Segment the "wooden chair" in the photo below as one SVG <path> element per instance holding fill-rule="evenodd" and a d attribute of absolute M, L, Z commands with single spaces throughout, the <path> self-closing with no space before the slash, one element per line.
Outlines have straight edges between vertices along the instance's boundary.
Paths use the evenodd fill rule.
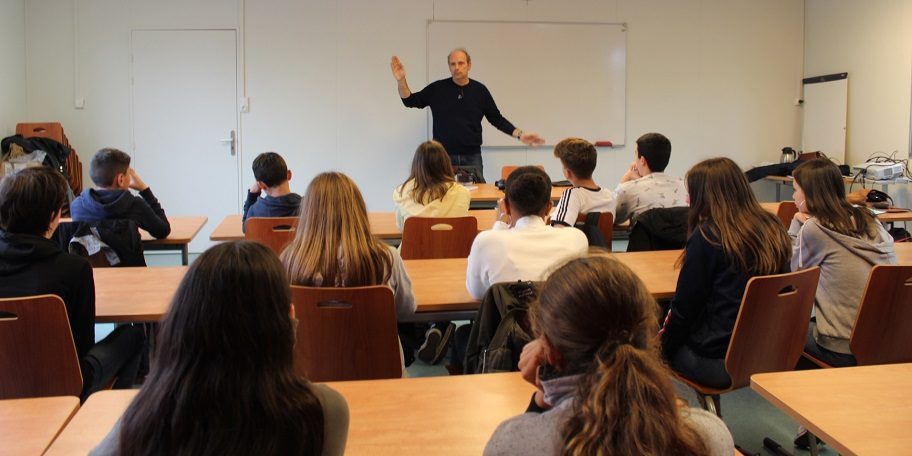
<path fill-rule="evenodd" d="M 67 137 L 64 132 L 61 124 L 57 122 L 47 122 L 43 123 L 19 123 L 16 127 L 16 134 L 21 135 L 26 138 L 37 137 L 49 138 L 59 142 L 69 147 L 72 151 L 67 158 L 68 182 L 75 195 L 79 195 L 82 191 L 83 187 L 82 164 L 76 151 L 70 144 Z"/>
<path fill-rule="evenodd" d="M 820 272 L 818 266 L 801 271 L 776 275 L 753 277 L 748 281 L 725 359 L 725 365 L 732 382 L 728 388 L 718 389 L 701 385 L 675 372 L 677 378 L 695 390 L 704 408 L 721 416 L 720 394 L 750 385 L 750 376 L 757 373 L 788 371 L 793 370 L 803 350 Z"/>
<path fill-rule="evenodd" d="M 79 362 L 64 303 L 60 297 L 53 295 L 41 295 L 28 297 L 0 299 L 0 374 L 0 399 L 51 396 L 80 396 L 83 384 Z"/>
<path fill-rule="evenodd" d="M 861 302 L 850 340 L 850 348 L 859 365 L 870 365 L 912 362 L 912 333 L 907 328 L 912 321 L 912 266 L 890 265 L 875 265 L 871 272 Z M 832 366 L 804 352 L 804 357 L 822 367 L 827 368 Z"/>
<path fill-rule="evenodd" d="M 501 179 L 506 180 L 510 174 L 515 170 L 521 166 L 515 165 L 507 165 L 502 167 Z M 543 165 L 531 165 L 537 167 L 544 171 L 545 169 Z"/>
<path fill-rule="evenodd" d="M 258 242 L 270 248 L 278 254 L 281 254 L 286 245 L 294 238 L 298 217 L 252 217 L 247 219 L 246 226 L 245 239 L 248 240 Z"/>
<path fill-rule="evenodd" d="M 794 201 L 783 201 L 779 203 L 777 211 L 777 217 L 781 220 L 787 230 L 791 225 L 791 223 L 794 216 L 798 211 L 798 208 Z"/>
<path fill-rule="evenodd" d="M 608 251 L 612 251 L 613 228 L 614 218 L 613 214 L 609 212 L 600 213 L 598 221 L 598 229 L 602 234 L 606 242 L 606 247 Z M 579 213 L 577 219 L 576 224 L 585 223 L 589 213 Z"/>
<path fill-rule="evenodd" d="M 410 217 L 405 221 L 400 249 L 400 255 L 404 259 L 467 258 L 471 249 L 472 244 L 478 232 L 477 220 L 473 215 L 463 217 Z"/>
<path fill-rule="evenodd" d="M 295 346 L 295 369 L 298 374 L 316 382 L 391 378 L 400 378 L 404 374 L 397 331 L 393 290 L 385 286 L 337 288 L 325 288 L 292 286 L 292 301 L 299 321 L 297 329 L 297 342 Z"/>

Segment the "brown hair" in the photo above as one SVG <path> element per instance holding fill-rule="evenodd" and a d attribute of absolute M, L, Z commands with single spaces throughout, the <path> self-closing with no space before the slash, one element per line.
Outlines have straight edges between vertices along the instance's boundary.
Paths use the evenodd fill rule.
<path fill-rule="evenodd" d="M 589 142 L 583 139 L 577 138 L 568 138 L 559 142 L 555 147 L 553 152 L 555 157 L 559 158 L 563 166 L 571 171 L 575 177 L 582 179 L 587 179 L 591 178 L 597 163 L 597 153 L 595 147 Z"/>
<path fill-rule="evenodd" d="M 327 172 L 318 175 L 311 181 L 301 202 L 299 219 L 295 237 L 282 253 L 281 258 L 288 272 L 292 284 L 307 286 L 342 287 L 378 285 L 387 283 L 392 273 L 392 256 L 387 245 L 374 237 L 370 230 L 365 202 L 356 184 L 346 175 L 336 172 Z"/>
<path fill-rule="evenodd" d="M 877 236 L 879 222 L 869 210 L 852 206 L 847 200 L 843 178 L 837 166 L 829 160 L 823 159 L 814 159 L 801 164 L 793 172 L 794 180 L 804 193 L 807 212 L 816 219 L 823 226 L 844 235 L 856 238 L 869 237 L 873 238 Z"/>
<path fill-rule="evenodd" d="M 49 230 L 51 221 L 57 213 L 67 202 L 67 193 L 68 185 L 61 173 L 45 166 L 38 166 L 20 170 L 4 177 L 0 185 L 0 229 L 11 233 L 22 234 L 43 235 Z"/>
<path fill-rule="evenodd" d="M 103 148 L 96 152 L 90 163 L 90 175 L 93 182 L 100 187 L 109 187 L 113 186 L 117 175 L 126 173 L 130 166 L 131 158 L 127 153 L 115 148 Z"/>
<path fill-rule="evenodd" d="M 277 152 L 265 152 L 258 155 L 254 160 L 252 164 L 252 168 L 255 179 L 261 182 L 270 188 L 278 186 L 287 180 L 287 165 L 284 159 Z"/>
<path fill-rule="evenodd" d="M 201 454 L 321 454 L 325 423 L 322 407 L 309 382 L 296 374 L 293 365 L 295 330 L 290 314 L 291 296 L 287 276 L 277 257 L 269 248 L 255 242 L 235 241 L 216 245 L 203 253 L 188 269 L 161 324 L 151 371 L 142 388 L 124 414 L 120 430 L 118 455 Z"/>
<path fill-rule="evenodd" d="M 647 454 L 704 455 L 707 449 L 696 433 L 683 423 L 669 372 L 661 360 L 656 343 L 657 326 L 656 303 L 642 282 L 628 267 L 606 255 L 598 254 L 570 261 L 554 271 L 543 285 L 538 302 L 532 303 L 531 316 L 534 328 L 562 358 L 561 371 L 572 374 L 579 372 L 582 376 L 570 417 L 561 430 L 564 442 L 562 455 L 602 455 Z"/>
<path fill-rule="evenodd" d="M 400 197 L 410 181 L 414 184 L 409 195 L 413 200 L 421 204 L 426 204 L 443 198 L 455 182 L 451 161 L 447 152 L 441 143 L 432 140 L 421 143 L 416 150 L 412 161 L 410 175 L 400 187 L 399 191 Z"/>
<path fill-rule="evenodd" d="M 782 223 L 778 218 L 761 207 L 752 191 L 746 178 L 735 162 L 728 158 L 720 157 L 702 161 L 689 170 L 686 176 L 686 187 L 691 200 L 688 215 L 688 232 L 692 233 L 697 229 L 710 244 L 719 245 L 736 270 L 751 275 L 766 275 L 779 273 L 784 265 L 789 263 L 791 255 L 791 240 Z M 683 255 L 678 264 L 683 262 Z"/>

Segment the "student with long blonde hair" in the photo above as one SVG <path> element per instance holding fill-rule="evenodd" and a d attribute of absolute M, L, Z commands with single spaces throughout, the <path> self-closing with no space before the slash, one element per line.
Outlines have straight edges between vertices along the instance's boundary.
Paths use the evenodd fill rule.
<path fill-rule="evenodd" d="M 662 343 L 664 355 L 674 369 L 685 376 L 710 387 L 725 388 L 731 384 L 724 360 L 747 281 L 752 277 L 788 272 L 791 255 L 791 241 L 781 221 L 759 205 L 742 171 L 732 160 L 723 157 L 705 160 L 692 167 L 685 179 L 690 201 L 688 216 L 689 239 L 679 265 L 681 269 L 674 297 L 662 331 Z"/>
<path fill-rule="evenodd" d="M 310 183 L 302 200 L 296 233 L 294 238 L 281 254 L 281 259 L 287 270 L 292 284 L 296 285 L 320 287 L 354 287 L 386 284 L 392 288 L 395 298 L 397 317 L 401 319 L 415 312 L 416 306 L 409 278 L 397 250 L 379 240 L 371 233 L 365 202 L 356 184 L 347 176 L 338 172 L 326 172 L 316 176 Z"/>
<path fill-rule="evenodd" d="M 464 216 L 468 214 L 471 197 L 469 190 L 455 182 L 453 169 L 448 153 L 439 142 L 432 140 L 421 143 L 416 150 L 413 158 L 409 177 L 393 191 L 393 200 L 396 204 L 396 223 L 401 231 L 405 221 L 410 216 L 430 217 Z"/>
<path fill-rule="evenodd" d="M 867 208 L 854 207 L 847 201 L 843 179 L 836 165 L 826 159 L 815 159 L 802 164 L 794 170 L 794 199 L 799 209 L 792 222 L 789 233 L 795 241 L 791 265 L 794 270 L 820 266 L 820 278 L 815 297 L 815 319 L 809 328 L 805 351 L 828 364 L 843 367 L 857 364 L 849 346 L 849 339 L 853 329 L 861 299 L 871 269 L 878 264 L 896 264 L 896 255 L 892 238 L 883 226 Z"/>
<path fill-rule="evenodd" d="M 655 335 L 657 331 L 656 304 L 643 283 L 627 266 L 605 255 L 593 255 L 570 261 L 553 272 L 542 286 L 538 301 L 530 306 L 530 316 L 537 338 L 524 348 L 520 363 L 523 377 L 538 388 L 527 412 L 502 423 L 491 437 L 485 450 L 485 455 L 520 454 L 565 455 L 731 455 L 735 446 L 724 423 L 712 413 L 683 406 L 677 400 L 669 372 L 660 358 Z"/>

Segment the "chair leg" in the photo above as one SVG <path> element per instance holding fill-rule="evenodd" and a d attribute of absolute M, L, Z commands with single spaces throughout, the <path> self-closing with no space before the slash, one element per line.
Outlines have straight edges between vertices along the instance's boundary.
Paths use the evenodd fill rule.
<path fill-rule="evenodd" d="M 715 414 L 721 419 L 721 403 L 719 395 L 707 395 L 697 394 L 702 407 L 703 408 L 708 411 Z"/>
<path fill-rule="evenodd" d="M 818 456 L 819 452 L 819 446 L 818 448 L 817 438 L 814 434 L 808 431 L 809 443 L 809 449 L 811 456 Z"/>

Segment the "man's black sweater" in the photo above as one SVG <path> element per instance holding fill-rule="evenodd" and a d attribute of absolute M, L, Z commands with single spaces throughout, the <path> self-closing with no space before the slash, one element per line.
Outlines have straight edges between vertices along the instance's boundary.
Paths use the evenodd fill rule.
<path fill-rule="evenodd" d="M 482 135 L 481 119 L 484 117 L 499 130 L 509 135 L 513 134 L 515 126 L 502 116 L 488 89 L 480 82 L 471 79 L 466 86 L 459 86 L 450 78 L 434 81 L 419 92 L 414 92 L 407 98 L 402 99 L 403 105 L 413 108 L 424 108 L 430 106 L 433 117 L 433 138 L 442 143 L 450 155 L 472 155 L 481 153 Z"/>

